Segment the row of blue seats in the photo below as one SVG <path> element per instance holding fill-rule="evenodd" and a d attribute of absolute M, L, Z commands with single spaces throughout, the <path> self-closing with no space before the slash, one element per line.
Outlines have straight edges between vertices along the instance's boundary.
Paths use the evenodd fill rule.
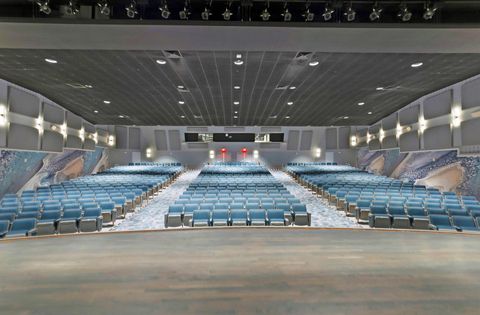
<path fill-rule="evenodd" d="M 337 163 L 335 162 L 302 162 L 304 163 L 296 162 L 290 162 L 286 164 L 288 165 L 287 166 L 323 166 L 327 165 L 328 166 L 333 165 L 337 165 Z"/>

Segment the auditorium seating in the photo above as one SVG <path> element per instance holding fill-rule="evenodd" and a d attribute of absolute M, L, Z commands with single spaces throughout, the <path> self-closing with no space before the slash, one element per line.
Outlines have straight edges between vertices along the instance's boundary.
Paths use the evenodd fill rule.
<path fill-rule="evenodd" d="M 441 192 L 435 188 L 416 185 L 412 182 L 377 175 L 349 166 L 320 163 L 291 163 L 285 167 L 285 171 L 301 184 L 328 201 L 330 205 L 350 216 L 355 217 L 358 223 L 367 224 L 374 228 L 426 229 L 460 231 L 479 231 L 480 203 L 474 196 L 464 196 L 458 195 L 454 192 Z"/>
<path fill-rule="evenodd" d="M 111 168 L 98 174 L 76 178 L 65 182 L 39 187 L 34 190 L 26 190 L 19 194 L 6 194 L 0 202 L 0 222 L 8 222 L 6 237 L 19 236 L 42 235 L 100 231 L 104 225 L 113 225 L 118 217 L 122 218 L 129 212 L 134 211 L 136 207 L 140 207 L 147 204 L 149 198 L 177 177 L 183 169 L 178 163 L 157 164 L 153 163 L 142 163 L 141 165 L 119 166 Z M 5 225 L 0 223 L 0 236 L 3 235 L 1 228 Z"/>
<path fill-rule="evenodd" d="M 170 206 L 168 212 L 165 216 L 165 227 L 194 226 L 238 226 L 301 225 L 310 225 L 310 214 L 302 203 L 288 192 L 286 188 L 274 178 L 264 166 L 252 163 L 217 163 L 206 165 L 202 170 L 200 174 L 174 204 Z"/>

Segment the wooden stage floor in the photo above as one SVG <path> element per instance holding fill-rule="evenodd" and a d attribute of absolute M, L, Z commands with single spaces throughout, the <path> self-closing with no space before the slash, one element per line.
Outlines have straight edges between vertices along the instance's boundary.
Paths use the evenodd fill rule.
<path fill-rule="evenodd" d="M 232 228 L 228 229 L 198 229 L 146 232 L 111 233 L 0 241 L 0 314 L 136 314 L 383 314 L 480 314 L 480 235 L 422 232 L 367 230 L 341 230 L 277 228 Z"/>

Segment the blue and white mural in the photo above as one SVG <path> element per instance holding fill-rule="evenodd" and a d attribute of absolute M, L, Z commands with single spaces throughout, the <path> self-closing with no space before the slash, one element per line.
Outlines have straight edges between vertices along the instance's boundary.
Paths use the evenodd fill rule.
<path fill-rule="evenodd" d="M 69 179 L 98 172 L 108 167 L 108 157 L 104 148 L 96 148 L 96 151 L 65 150 L 63 153 L 50 153 L 0 150 L 0 198 L 7 193 L 13 193 L 20 192 L 27 189 L 34 189 L 37 187 L 60 182 Z"/>
<path fill-rule="evenodd" d="M 407 179 L 412 180 L 419 184 L 436 187 L 444 191 L 457 191 L 465 195 L 476 195 L 480 200 L 480 157 L 458 157 L 456 150 L 408 153 L 401 153 L 398 149 L 392 150 L 369 152 L 367 148 L 363 148 L 359 150 L 358 159 L 359 168 L 363 168 L 378 174 L 401 179 Z"/>

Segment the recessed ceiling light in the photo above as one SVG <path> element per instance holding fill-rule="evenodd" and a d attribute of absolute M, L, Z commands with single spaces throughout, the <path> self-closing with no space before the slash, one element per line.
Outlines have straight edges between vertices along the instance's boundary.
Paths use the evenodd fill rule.
<path fill-rule="evenodd" d="M 180 118 L 184 119 L 186 117 L 183 115 L 181 115 Z"/>
<path fill-rule="evenodd" d="M 234 89 L 239 90 L 240 88 L 240 86 L 234 86 Z"/>
<path fill-rule="evenodd" d="M 108 104 L 112 103 L 110 102 L 112 101 L 104 100 L 103 103 Z"/>
<path fill-rule="evenodd" d="M 86 88 L 93 88 L 93 86 L 91 85 L 85 85 Z"/>
<path fill-rule="evenodd" d="M 179 101 L 177 102 L 182 105 L 186 102 L 183 101 Z"/>
<path fill-rule="evenodd" d="M 372 115 L 372 112 L 368 112 L 368 115 Z"/>
<path fill-rule="evenodd" d="M 358 106 L 362 106 L 366 103 L 364 102 L 360 102 L 359 101 Z"/>
<path fill-rule="evenodd" d="M 238 111 L 234 111 L 235 114 L 238 114 Z"/>
<path fill-rule="evenodd" d="M 98 113 L 98 110 L 94 110 L 94 113 Z"/>
<path fill-rule="evenodd" d="M 125 118 L 125 116 L 124 115 L 120 115 L 117 117 L 121 118 Z"/>
<path fill-rule="evenodd" d="M 56 64 L 59 62 L 55 61 L 57 60 L 51 59 L 46 58 L 45 61 L 52 64 Z"/>
<path fill-rule="evenodd" d="M 234 101 L 233 104 L 235 105 L 239 105 L 239 101 Z"/>
<path fill-rule="evenodd" d="M 289 89 L 292 90 L 296 89 L 296 86 L 290 86 Z"/>
<path fill-rule="evenodd" d="M 285 119 L 289 119 L 291 117 L 289 116 L 285 116 Z"/>
<path fill-rule="evenodd" d="M 271 119 L 276 119 L 277 117 L 277 115 L 272 115 L 268 117 Z"/>
<path fill-rule="evenodd" d="M 236 54 L 236 58 L 239 59 L 243 58 L 242 57 L 242 55 L 240 54 Z"/>
<path fill-rule="evenodd" d="M 239 117 L 235 115 L 234 118 L 237 119 Z"/>
<path fill-rule="evenodd" d="M 343 119 L 349 119 L 349 116 L 344 116 Z"/>
<path fill-rule="evenodd" d="M 178 85 L 177 88 L 180 89 L 184 89 L 184 86 L 182 85 Z"/>
<path fill-rule="evenodd" d="M 379 91 L 384 90 L 384 87 L 377 87 L 376 90 Z"/>
<path fill-rule="evenodd" d="M 234 64 L 239 66 L 243 64 L 243 61 L 241 60 L 237 60 L 233 62 L 235 63 Z"/>
<path fill-rule="evenodd" d="M 159 64 L 162 65 L 166 64 L 166 60 L 161 59 L 157 59 L 159 60 L 155 60 L 157 61 L 155 62 Z"/>
<path fill-rule="evenodd" d="M 309 66 L 313 66 L 311 67 L 316 66 L 320 63 L 317 61 L 311 61 L 309 64 Z"/>
<path fill-rule="evenodd" d="M 419 62 L 411 64 L 411 67 L 415 68 L 418 67 L 422 66 L 424 64 L 422 62 Z"/>
<path fill-rule="evenodd" d="M 290 106 L 294 104 L 293 103 L 292 101 L 288 101 L 290 102 L 286 102 L 288 103 L 286 104 Z"/>

